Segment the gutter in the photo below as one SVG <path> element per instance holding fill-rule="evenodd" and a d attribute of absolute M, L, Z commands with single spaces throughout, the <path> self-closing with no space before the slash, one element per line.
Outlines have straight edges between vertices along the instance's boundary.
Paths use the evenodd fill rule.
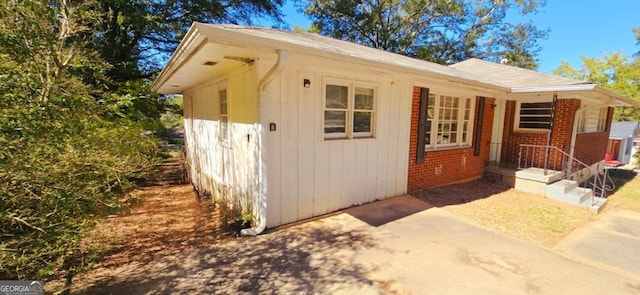
<path fill-rule="evenodd" d="M 257 122 L 260 122 L 261 104 L 261 97 L 264 90 L 273 79 L 276 73 L 280 73 L 286 64 L 288 57 L 288 51 L 279 49 L 277 50 L 278 58 L 276 63 L 265 75 L 259 82 L 258 87 L 258 100 L 257 104 L 258 108 L 258 117 Z M 257 193 L 259 197 L 257 218 L 260 222 L 254 227 L 241 230 L 241 236 L 255 236 L 263 232 L 266 227 L 266 195 L 262 189 L 263 185 L 260 185 Z M 262 158 L 260 158 L 258 162 L 258 176 L 261 181 L 263 177 L 266 174 L 264 170 L 265 166 L 263 163 Z M 262 136 L 258 136 L 258 148 L 262 151 Z M 264 154 L 260 151 L 260 157 Z"/>

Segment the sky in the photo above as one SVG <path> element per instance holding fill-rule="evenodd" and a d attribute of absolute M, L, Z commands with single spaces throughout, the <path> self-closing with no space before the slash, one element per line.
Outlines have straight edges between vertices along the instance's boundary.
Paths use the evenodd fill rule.
<path fill-rule="evenodd" d="M 515 15 L 509 19 L 518 22 L 524 22 L 531 20 L 539 29 L 551 29 L 547 39 L 538 41 L 543 49 L 539 52 L 538 59 L 540 64 L 539 71 L 549 73 L 564 61 L 571 63 L 574 67 L 578 67 L 582 64 L 580 56 L 601 58 L 605 55 L 620 51 L 625 55 L 631 55 L 640 50 L 632 30 L 635 27 L 640 27 L 640 0 L 623 0 L 619 1 L 607 0 L 548 0 L 546 5 L 537 14 L 524 17 Z M 283 10 L 285 15 L 284 19 L 292 29 L 294 25 L 304 28 L 310 27 L 310 20 L 303 14 L 298 12 L 300 4 L 296 4 L 291 0 L 287 0 Z"/>

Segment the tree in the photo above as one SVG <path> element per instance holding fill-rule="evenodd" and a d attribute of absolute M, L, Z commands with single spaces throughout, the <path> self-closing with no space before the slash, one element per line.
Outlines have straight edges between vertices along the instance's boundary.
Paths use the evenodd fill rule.
<path fill-rule="evenodd" d="M 282 0 L 247 0 L 243 1 L 221 0 L 161 0 L 157 1 L 135 0 L 105 0 L 98 2 L 97 10 L 103 13 L 106 20 L 95 24 L 94 31 L 105 32 L 96 36 L 95 43 L 103 58 L 113 66 L 109 73 L 112 78 L 116 81 L 122 82 L 140 78 L 150 78 L 160 69 L 162 65 L 177 46 L 183 36 L 194 21 L 213 23 L 251 24 L 256 18 L 264 17 L 273 19 L 277 22 L 281 21 L 281 13 L 279 9 L 282 4 Z"/>
<path fill-rule="evenodd" d="M 544 0 L 486 0 L 482 1 L 452 0 L 310 0 L 307 7 L 304 11 L 313 21 L 310 29 L 325 35 L 405 55 L 416 57 L 443 64 L 453 63 L 474 57 L 489 60 L 499 61 L 505 58 L 509 59 L 512 65 L 534 69 L 538 66 L 536 56 L 540 49 L 537 40 L 546 37 L 547 31 L 538 29 L 530 23 L 520 24 L 504 23 L 508 10 L 518 10 L 523 14 L 535 13 L 539 7 L 545 4 Z"/>
<path fill-rule="evenodd" d="M 567 62 L 563 61 L 560 66 L 553 71 L 554 74 L 594 83 L 626 96 L 640 102 L 640 56 L 636 54 L 635 57 L 626 56 L 619 52 L 598 58 L 581 57 L 582 65 L 577 69 Z M 636 108 L 617 108 L 614 113 L 614 121 L 640 121 L 640 109 Z M 634 31 L 637 35 L 640 31 L 637 27 Z M 636 37 L 640 42 L 640 34 Z"/>
<path fill-rule="evenodd" d="M 94 3 L 87 1 L 10 0 L 0 7 L 0 155 L 0 233 L 0 277 L 7 279 L 46 279 L 56 274 L 63 274 L 70 277 L 88 261 L 89 254 L 78 243 L 83 232 L 93 224 L 96 215 L 103 215 L 123 206 L 121 195 L 131 188 L 135 179 L 143 176 L 156 159 L 157 141 L 153 138 L 142 136 L 143 128 L 138 122 L 115 115 L 118 102 L 109 98 L 110 94 L 93 84 L 85 82 L 86 72 L 97 78 L 110 68 L 93 48 L 91 41 L 97 33 L 91 29 L 91 25 L 101 20 L 101 15 L 89 9 Z"/>

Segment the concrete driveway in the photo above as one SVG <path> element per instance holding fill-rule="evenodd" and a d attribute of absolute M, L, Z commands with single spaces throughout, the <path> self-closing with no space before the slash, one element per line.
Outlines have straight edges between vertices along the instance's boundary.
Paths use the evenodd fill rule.
<path fill-rule="evenodd" d="M 479 227 L 409 196 L 403 196 L 364 206 L 354 208 L 338 214 L 271 232 L 257 237 L 243 238 L 193 251 L 144 262 L 133 262 L 96 277 L 79 278 L 91 288 L 74 291 L 95 294 L 214 294 L 270 293 L 285 294 L 295 293 L 340 294 L 590 294 L 640 294 L 640 276 L 625 272 L 620 272 L 572 258 L 557 252 L 544 249 Z"/>
<path fill-rule="evenodd" d="M 640 213 L 626 210 L 615 209 L 609 211 L 598 220 L 589 224 L 586 226 L 577 230 L 556 246 L 556 249 L 569 255 L 601 267 L 607 267 L 613 271 L 617 271 L 630 272 L 636 275 L 640 275 Z"/>

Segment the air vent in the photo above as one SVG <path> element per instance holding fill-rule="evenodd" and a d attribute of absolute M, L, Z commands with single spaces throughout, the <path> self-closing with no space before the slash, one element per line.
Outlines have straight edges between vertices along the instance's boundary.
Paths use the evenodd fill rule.
<path fill-rule="evenodd" d="M 213 61 L 207 61 L 203 63 L 203 65 L 208 66 L 213 66 L 217 64 L 217 62 Z"/>

